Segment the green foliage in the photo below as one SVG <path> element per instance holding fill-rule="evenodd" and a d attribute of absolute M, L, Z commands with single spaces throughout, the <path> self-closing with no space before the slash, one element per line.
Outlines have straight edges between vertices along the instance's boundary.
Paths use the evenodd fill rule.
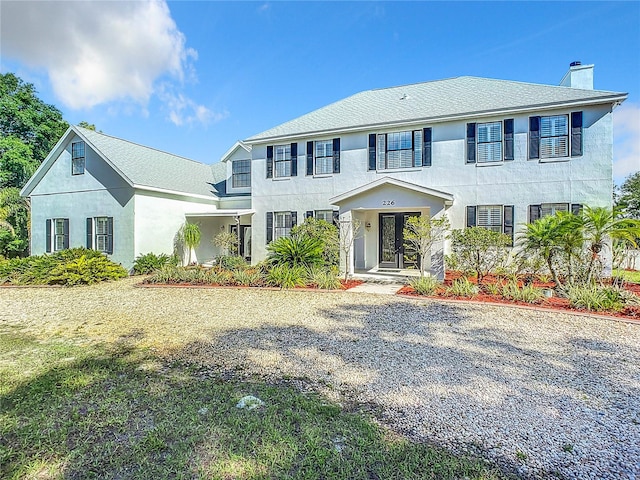
<path fill-rule="evenodd" d="M 3 145 L 10 150 L 13 157 L 9 163 L 20 165 L 30 168 L 41 163 L 68 127 L 68 123 L 63 120 L 61 112 L 54 106 L 45 104 L 37 96 L 37 92 L 32 84 L 23 82 L 20 78 L 11 73 L 0 74 L 0 139 L 14 138 L 28 148 L 20 147 L 12 141 Z M 18 175 L 12 182 L 6 185 L 21 188 L 25 179 L 24 175 Z M 0 177 L 5 179 L 13 175 L 5 172 L 0 173 Z"/>
<path fill-rule="evenodd" d="M 627 217 L 640 220 L 640 171 L 632 174 L 627 177 L 620 189 L 620 194 L 616 199 L 616 206 L 622 210 Z"/>
<path fill-rule="evenodd" d="M 544 295 L 541 289 L 533 286 L 534 285 L 525 285 L 520 288 L 516 282 L 511 281 L 502 286 L 502 296 L 510 300 L 531 303 L 537 303 L 543 299 Z"/>
<path fill-rule="evenodd" d="M 260 286 L 264 285 L 265 280 L 262 274 L 259 270 L 255 269 L 251 269 L 247 268 L 233 271 L 233 281 L 235 285 L 246 286 Z"/>
<path fill-rule="evenodd" d="M 33 256 L 22 259 L 17 258 L 0 262 L 0 281 L 16 284 L 30 285 L 34 284 L 51 285 L 68 285 L 91 284 L 108 280 L 113 280 L 126 277 L 127 273 L 123 267 L 111 261 L 100 252 L 83 248 L 75 248 L 61 251 L 50 255 Z"/>
<path fill-rule="evenodd" d="M 471 297 L 479 294 L 479 287 L 464 277 L 462 277 L 453 281 L 451 286 L 445 290 L 445 294 L 449 296 Z"/>
<path fill-rule="evenodd" d="M 33 174 L 37 168 L 38 164 L 35 160 L 30 146 L 13 136 L 0 138 L 0 188 L 13 187 L 20 187 L 24 185 Z"/>
<path fill-rule="evenodd" d="M 312 217 L 307 217 L 303 223 L 292 228 L 291 233 L 291 237 L 305 237 L 319 239 L 323 245 L 322 254 L 322 261 L 325 266 L 330 267 L 339 266 L 340 248 L 338 234 L 338 227 L 321 219 L 316 219 Z"/>
<path fill-rule="evenodd" d="M 450 224 L 446 215 L 438 218 L 433 218 L 429 216 L 415 216 L 409 217 L 403 230 L 404 241 L 409 244 L 416 250 L 420 257 L 420 276 L 424 275 L 425 266 L 424 262 L 430 257 L 432 248 L 436 243 L 444 240 L 446 232 L 450 229 Z"/>
<path fill-rule="evenodd" d="M 218 268 L 230 270 L 235 270 L 244 269 L 248 267 L 246 260 L 242 257 L 237 255 L 225 255 L 216 257 L 216 264 Z"/>
<path fill-rule="evenodd" d="M 323 245 L 321 239 L 302 235 L 287 237 L 281 237 L 270 243 L 267 247 L 269 263 L 277 266 L 286 265 L 293 267 L 299 266 L 306 267 L 323 264 Z"/>
<path fill-rule="evenodd" d="M 342 285 L 338 277 L 337 267 L 332 269 L 329 269 L 325 267 L 314 266 L 307 269 L 307 280 L 310 285 L 315 285 L 317 288 L 331 290 L 340 289 Z"/>
<path fill-rule="evenodd" d="M 305 267 L 300 265 L 291 266 L 288 264 L 284 263 L 275 265 L 267 272 L 266 280 L 269 285 L 287 289 L 289 288 L 302 287 L 306 287 L 306 272 Z"/>
<path fill-rule="evenodd" d="M 483 277 L 493 270 L 505 265 L 508 258 L 508 248 L 512 242 L 509 236 L 480 227 L 472 227 L 459 230 L 454 230 L 451 235 L 452 243 L 452 252 L 448 262 L 453 261 L 464 273 L 476 273 L 479 284 Z"/>
<path fill-rule="evenodd" d="M 201 231 L 199 225 L 194 223 L 189 223 L 188 221 L 180 228 L 179 236 L 182 241 L 183 245 L 189 250 L 188 257 L 188 263 L 191 264 L 191 258 L 192 250 L 198 247 L 200 243 L 201 239 Z"/>
<path fill-rule="evenodd" d="M 501 295 L 503 286 L 499 283 L 486 283 L 482 285 L 482 289 L 488 294 L 493 295 Z"/>
<path fill-rule="evenodd" d="M 12 258 L 25 255 L 28 250 L 29 242 L 28 238 L 30 217 L 28 206 L 26 200 L 20 196 L 19 189 L 12 187 L 0 189 L 0 254 L 8 258 Z"/>
<path fill-rule="evenodd" d="M 133 271 L 135 275 L 149 274 L 159 269 L 168 264 L 177 265 L 179 260 L 177 257 L 164 254 L 157 255 L 151 252 L 137 257 L 136 258 L 133 265 Z"/>
<path fill-rule="evenodd" d="M 421 295 L 434 295 L 441 284 L 435 277 L 427 276 L 422 276 L 415 279 L 411 279 L 409 282 L 410 286 L 418 293 Z"/>
<path fill-rule="evenodd" d="M 223 249 L 226 255 L 234 256 L 237 255 L 238 249 L 238 235 L 231 232 L 225 231 L 214 236 L 213 240 L 213 244 Z"/>
<path fill-rule="evenodd" d="M 611 311 L 616 312 L 621 310 L 628 305 L 640 305 L 640 299 L 632 293 L 617 287 L 611 286 L 583 285 L 573 285 L 566 290 L 566 294 L 572 307 L 583 308 L 592 311 Z"/>

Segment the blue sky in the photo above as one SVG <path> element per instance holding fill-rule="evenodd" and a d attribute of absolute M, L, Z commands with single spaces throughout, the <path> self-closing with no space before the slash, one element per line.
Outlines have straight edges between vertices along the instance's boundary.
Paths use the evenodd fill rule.
<path fill-rule="evenodd" d="M 363 90 L 466 75 L 557 85 L 572 60 L 595 64 L 596 89 L 629 92 L 629 99 L 614 114 L 615 132 L 614 164 L 617 183 L 640 167 L 640 2 L 259 2 L 41 2 L 4 0 L 0 3 L 1 15 L 0 47 L 2 72 L 13 72 L 36 86 L 43 101 L 56 105 L 72 124 L 85 119 L 106 133 L 208 163 L 216 162 L 234 142 Z"/>

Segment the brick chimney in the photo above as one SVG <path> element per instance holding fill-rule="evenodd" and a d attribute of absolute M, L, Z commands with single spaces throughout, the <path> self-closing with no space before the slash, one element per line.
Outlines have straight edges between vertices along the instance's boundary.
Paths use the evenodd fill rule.
<path fill-rule="evenodd" d="M 561 80 L 560 85 L 573 88 L 593 90 L 593 73 L 594 65 L 582 65 L 580 61 L 575 61 L 571 63 L 568 71 Z"/>

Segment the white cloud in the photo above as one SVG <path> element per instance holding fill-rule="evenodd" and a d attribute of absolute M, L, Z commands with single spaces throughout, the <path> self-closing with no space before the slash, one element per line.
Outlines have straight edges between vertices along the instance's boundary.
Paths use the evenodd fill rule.
<path fill-rule="evenodd" d="M 227 118 L 229 114 L 226 110 L 222 112 L 214 112 L 202 105 L 199 105 L 195 102 L 181 93 L 176 91 L 171 84 L 166 83 L 159 86 L 158 91 L 158 96 L 163 103 L 168 111 L 167 118 L 177 126 L 190 125 L 196 123 L 207 124 L 211 122 L 217 122 Z"/>
<path fill-rule="evenodd" d="M 625 177 L 635 172 L 640 170 L 640 105 L 635 103 L 626 103 L 614 110 L 613 114 L 614 132 L 614 178 L 617 184 L 621 184 Z"/>
<path fill-rule="evenodd" d="M 197 51 L 186 47 L 186 37 L 177 27 L 164 0 L 144 0 L 140 1 L 52 2 L 3 1 L 1 33 L 3 56 L 15 59 L 29 66 L 46 70 L 56 95 L 64 105 L 73 109 L 81 109 L 112 102 L 133 102 L 145 108 L 151 96 L 157 93 L 156 88 L 159 79 L 169 79 L 179 85 L 195 76 L 193 63 L 197 58 Z M 205 107 L 185 98 L 183 109 L 192 108 L 194 118 L 207 118 Z"/>

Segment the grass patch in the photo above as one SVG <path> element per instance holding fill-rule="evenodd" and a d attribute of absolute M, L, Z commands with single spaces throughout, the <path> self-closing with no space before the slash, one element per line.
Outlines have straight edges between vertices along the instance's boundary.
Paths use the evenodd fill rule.
<path fill-rule="evenodd" d="M 204 376 L 198 369 L 180 365 L 163 365 L 149 353 L 122 345 L 108 348 L 74 345 L 67 341 L 42 341 L 14 332 L 0 331 L 0 437 L 0 477 L 9 479 L 26 478 L 240 478 L 244 479 L 291 478 L 361 479 L 378 478 L 455 478 L 490 479 L 502 477 L 498 470 L 481 461 L 455 456 L 443 450 L 410 442 L 389 434 L 363 415 L 343 411 L 339 406 L 317 395 L 304 394 L 287 385 L 273 385 L 260 381 L 224 381 L 213 371 Z M 255 395 L 264 401 L 264 406 L 250 411 L 236 408 L 237 400 L 246 395 Z"/>
<path fill-rule="evenodd" d="M 613 277 L 621 278 L 628 282 L 640 284 L 640 271 L 634 271 L 618 269 L 613 269 L 612 273 Z"/>

